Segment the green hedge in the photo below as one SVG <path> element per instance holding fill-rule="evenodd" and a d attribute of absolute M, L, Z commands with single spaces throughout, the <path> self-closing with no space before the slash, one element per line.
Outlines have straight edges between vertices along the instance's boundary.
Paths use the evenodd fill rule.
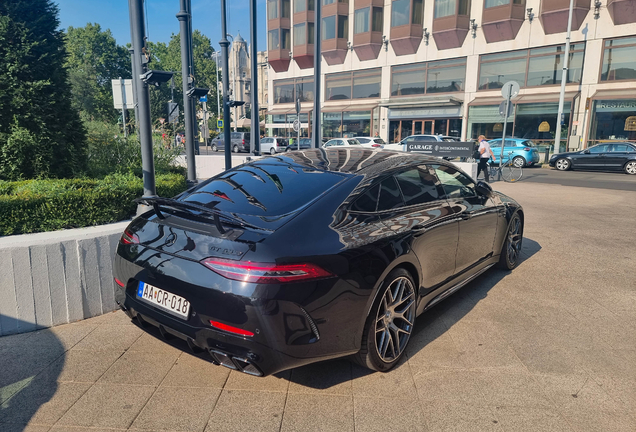
<path fill-rule="evenodd" d="M 137 206 L 133 200 L 143 195 L 143 185 L 141 179 L 132 175 L 110 175 L 101 180 L 88 179 L 50 180 L 33 180 L 10 182 L 0 182 L 0 236 L 48 231 L 97 225 L 115 222 L 131 218 L 135 214 Z M 159 174 L 156 178 L 156 188 L 158 196 L 171 197 L 177 195 L 187 188 L 184 176 L 177 174 Z"/>

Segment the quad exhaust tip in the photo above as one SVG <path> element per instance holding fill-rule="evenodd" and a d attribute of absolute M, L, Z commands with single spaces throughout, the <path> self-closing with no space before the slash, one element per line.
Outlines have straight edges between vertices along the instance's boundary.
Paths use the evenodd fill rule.
<path fill-rule="evenodd" d="M 250 375 L 262 377 L 263 373 L 247 359 L 239 357 L 231 356 L 225 353 L 215 350 L 210 349 L 209 352 L 215 362 L 216 363 L 231 369 L 239 371 Z"/>

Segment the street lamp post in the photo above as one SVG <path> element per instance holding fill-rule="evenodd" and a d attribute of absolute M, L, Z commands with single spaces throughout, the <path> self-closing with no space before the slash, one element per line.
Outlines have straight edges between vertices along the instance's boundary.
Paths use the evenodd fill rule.
<path fill-rule="evenodd" d="M 320 118 L 321 110 L 321 29 L 321 11 L 322 1 L 315 2 L 314 35 L 314 105 L 313 114 L 312 135 L 314 142 L 314 148 L 321 148 L 321 122 Z"/>
<path fill-rule="evenodd" d="M 259 155 L 260 149 L 260 121 L 258 95 L 258 83 L 257 54 L 257 0 L 251 0 L 250 9 L 250 34 L 251 44 L 250 48 L 251 62 L 251 133 L 250 137 L 251 143 L 251 148 L 255 155 Z"/>
<path fill-rule="evenodd" d="M 223 93 L 223 124 L 225 155 L 225 169 L 228 170 L 232 168 L 231 149 L 231 141 L 229 103 L 229 82 L 228 59 L 228 50 L 229 42 L 227 38 L 226 15 L 226 0 L 221 0 L 221 16 L 222 38 L 219 43 L 221 47 L 222 57 L 222 71 Z"/>
<path fill-rule="evenodd" d="M 194 131 L 194 123 L 195 121 L 193 100 L 188 95 L 188 91 L 193 81 L 192 48 L 190 37 L 190 22 L 189 4 L 191 0 L 180 0 L 180 12 L 176 15 L 180 23 L 180 36 L 181 52 L 182 74 L 182 83 L 184 103 L 187 169 L 187 178 L 189 183 L 196 184 L 195 152 Z"/>
<path fill-rule="evenodd" d="M 572 20 L 574 0 L 570 0 L 569 9 L 568 22 L 564 60 L 561 79 L 561 86 L 559 99 L 558 110 L 556 125 L 554 155 L 560 152 L 560 146 L 563 111 L 565 87 L 567 81 L 569 57 L 570 43 Z M 566 138 L 566 148 L 567 146 L 567 136 Z"/>

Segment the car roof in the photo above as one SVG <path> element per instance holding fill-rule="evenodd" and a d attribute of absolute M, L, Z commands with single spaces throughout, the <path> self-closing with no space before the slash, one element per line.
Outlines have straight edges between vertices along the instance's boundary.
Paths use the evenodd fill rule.
<path fill-rule="evenodd" d="M 367 147 L 343 147 L 336 148 L 307 149 L 274 156 L 266 156 L 249 164 L 282 164 L 303 169 L 312 169 L 324 171 L 332 171 L 356 175 L 367 175 L 380 174 L 393 168 L 407 167 L 425 163 L 446 164 L 442 159 L 422 154 L 372 149 Z"/>

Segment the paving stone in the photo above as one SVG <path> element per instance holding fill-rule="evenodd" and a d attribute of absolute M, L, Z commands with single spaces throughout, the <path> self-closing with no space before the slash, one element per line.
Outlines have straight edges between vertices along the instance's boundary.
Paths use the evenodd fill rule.
<path fill-rule="evenodd" d="M 548 431 L 553 432 L 570 432 L 573 430 L 565 419 L 558 413 L 553 410 L 539 408 L 517 407 L 496 407 L 495 413 L 506 432 L 544 432 Z"/>
<path fill-rule="evenodd" d="M 613 411 L 609 412 L 596 409 L 562 409 L 561 412 L 573 429 L 580 432 L 633 432 L 636 428 L 636 421 L 634 417 L 634 413 L 622 412 Z"/>
<path fill-rule="evenodd" d="M 481 389 L 484 383 L 480 376 L 484 373 L 459 370 L 449 370 L 443 371 L 439 370 L 434 372 L 414 374 L 413 378 L 418 392 L 418 396 L 421 401 L 427 401 L 431 402 L 444 401 L 451 403 L 475 403 L 479 402 L 483 403 L 484 394 Z"/>
<path fill-rule="evenodd" d="M 462 353 L 460 349 L 448 333 L 444 333 L 431 340 L 425 340 L 429 337 L 420 335 L 409 342 L 406 351 L 409 363 L 414 374 L 418 372 L 428 372 L 440 369 L 462 369 L 466 367 L 462 357 Z"/>
<path fill-rule="evenodd" d="M 409 363 L 402 359 L 397 366 L 385 373 L 372 371 L 352 363 L 352 373 L 353 377 L 352 384 L 354 395 L 375 398 L 385 398 L 390 397 L 410 399 L 417 399 L 417 394 Z"/>
<path fill-rule="evenodd" d="M 315 431 L 327 432 L 354 431 L 353 405 L 352 396 L 346 396 L 306 394 L 289 393 L 287 397 L 281 430 L 282 432 L 293 431 L 304 431 L 308 432 Z"/>
<path fill-rule="evenodd" d="M 70 350 L 63 356 L 50 365 L 43 373 L 48 375 L 59 382 L 77 382 L 92 383 L 98 380 L 114 363 L 122 354 L 118 352 L 100 351 Z"/>
<path fill-rule="evenodd" d="M 1 427 L 2 432 L 47 432 L 50 430 L 50 426 L 42 425 L 32 425 L 14 424 L 10 424 L 4 423 L 6 424 L 0 424 L 0 429 Z"/>
<path fill-rule="evenodd" d="M 287 394 L 277 392 L 231 390 L 224 390 L 221 395 L 210 417 L 205 432 L 225 431 L 230 432 L 254 431 L 265 432 L 269 431 L 276 432 L 280 431 Z"/>
<path fill-rule="evenodd" d="M 553 404 L 547 397 L 542 387 L 527 374 L 515 373 L 503 373 L 492 371 L 488 371 L 479 375 L 478 378 L 482 383 L 481 390 L 484 396 L 483 400 L 486 404 L 494 406 L 506 406 L 539 407 L 548 408 Z"/>
<path fill-rule="evenodd" d="M 503 432 L 503 429 L 493 411 L 492 407 L 471 405 L 456 401 L 432 401 L 428 400 L 421 404 L 421 410 L 429 430 L 436 432 Z"/>
<path fill-rule="evenodd" d="M 587 375 L 536 375 L 532 378 L 539 383 L 550 400 L 553 401 L 558 409 L 598 409 L 606 411 L 614 411 L 619 409 L 616 402 L 612 399 L 594 379 Z"/>
<path fill-rule="evenodd" d="M 421 411 L 420 404 L 417 398 L 399 399 L 394 397 L 386 398 L 365 397 L 354 395 L 354 410 L 355 432 L 383 432 L 387 431 L 398 432 L 422 432 L 428 430 L 424 417 Z"/>
<path fill-rule="evenodd" d="M 132 427 L 137 429 L 158 430 L 201 431 L 205 427 L 221 391 L 220 389 L 191 388 L 171 388 L 161 387 L 155 392 L 134 422 Z"/>
<path fill-rule="evenodd" d="M 165 378 L 161 385 L 173 387 L 194 387 L 217 388 L 223 388 L 229 377 L 231 370 L 221 366 L 215 365 L 208 360 L 196 356 L 188 353 L 182 353 Z"/>
<path fill-rule="evenodd" d="M 68 410 L 55 426 L 74 426 L 100 428 L 118 428 L 123 429 L 128 428 L 147 402 L 155 390 L 154 386 L 138 386 L 106 384 L 95 384 Z"/>
<path fill-rule="evenodd" d="M 293 369 L 291 373 L 289 388 L 289 393 L 313 393 L 343 395 L 352 395 L 352 387 L 351 382 L 352 374 L 351 370 L 352 366 L 351 362 L 344 360 L 334 360 L 316 363 Z"/>
<path fill-rule="evenodd" d="M 52 426 L 88 389 L 90 384 L 68 383 L 61 383 L 57 384 L 36 379 L 29 385 L 21 390 L 5 403 L 0 406 L 0 421 L 8 423 L 27 424 L 31 423 Z M 0 430 L 4 427 L 0 426 Z"/>
<path fill-rule="evenodd" d="M 231 370 L 230 374 L 224 388 L 230 390 L 260 390 L 286 392 L 290 383 L 289 379 L 291 374 L 290 370 L 273 375 L 261 378 L 252 376 L 238 371 Z"/>
<path fill-rule="evenodd" d="M 619 378 L 595 377 L 593 378 L 601 388 L 624 410 L 630 412 L 636 412 L 636 380 L 623 379 Z"/>
<path fill-rule="evenodd" d="M 111 351 L 117 351 L 122 352 L 126 350 L 143 334 L 142 330 L 134 326 L 105 325 L 101 325 L 92 332 L 73 348 L 94 351 L 104 350 Z"/>
<path fill-rule="evenodd" d="M 147 333 L 143 333 L 141 337 L 138 339 L 130 346 L 129 351 L 136 352 L 159 353 L 181 353 L 181 350 L 173 346 L 164 340 L 156 337 L 155 335 Z"/>
<path fill-rule="evenodd" d="M 172 367 L 178 357 L 178 352 L 154 354 L 156 353 L 136 352 L 128 351 L 115 362 L 111 367 L 99 380 L 100 383 L 108 383 L 130 385 L 130 384 L 143 385 L 159 385 Z"/>

